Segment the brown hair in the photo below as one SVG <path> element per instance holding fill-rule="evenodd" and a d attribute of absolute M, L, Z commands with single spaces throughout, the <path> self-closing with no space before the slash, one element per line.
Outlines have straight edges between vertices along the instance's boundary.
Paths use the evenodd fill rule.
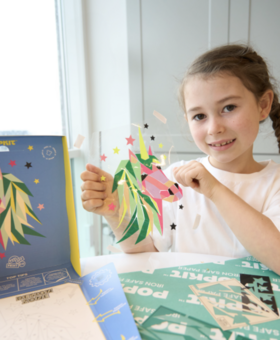
<path fill-rule="evenodd" d="M 257 101 L 258 101 L 267 90 L 271 89 L 274 93 L 274 97 L 269 116 L 272 121 L 272 125 L 277 139 L 279 152 L 280 154 L 280 106 L 275 78 L 270 73 L 266 63 L 263 58 L 259 55 L 250 47 L 246 45 L 237 45 L 234 44 L 217 47 L 203 54 L 194 60 L 183 79 L 179 89 L 179 101 L 182 108 L 185 112 L 184 88 L 187 82 L 193 75 L 200 75 L 208 77 L 213 77 L 220 73 L 227 73 L 238 77 L 246 88 L 253 93 Z"/>

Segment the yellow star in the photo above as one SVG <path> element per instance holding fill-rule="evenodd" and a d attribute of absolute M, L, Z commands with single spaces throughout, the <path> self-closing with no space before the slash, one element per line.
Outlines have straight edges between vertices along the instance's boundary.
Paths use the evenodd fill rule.
<path fill-rule="evenodd" d="M 168 159 L 167 158 L 167 156 L 165 155 L 163 155 L 164 160 Z"/>
<path fill-rule="evenodd" d="M 160 142 L 159 147 L 162 148 L 163 146 L 162 142 L 161 144 Z"/>
<path fill-rule="evenodd" d="M 35 179 L 34 182 L 36 184 L 40 183 L 39 182 L 39 179 Z"/>
<path fill-rule="evenodd" d="M 28 148 L 30 151 L 33 150 L 33 146 L 28 145 L 30 146 Z"/>
<path fill-rule="evenodd" d="M 107 177 L 101 176 L 101 181 L 105 181 L 105 178 Z"/>
<path fill-rule="evenodd" d="M 114 154 L 118 154 L 120 150 L 119 148 L 118 150 L 117 146 L 114 150 L 113 148 Z"/>

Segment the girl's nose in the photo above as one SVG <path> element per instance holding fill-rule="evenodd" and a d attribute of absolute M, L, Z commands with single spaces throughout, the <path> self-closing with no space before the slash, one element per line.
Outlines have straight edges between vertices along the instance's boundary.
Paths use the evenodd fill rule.
<path fill-rule="evenodd" d="M 208 133 L 210 135 L 214 135 L 222 133 L 225 129 L 222 123 L 219 118 L 213 118 L 209 120 Z"/>

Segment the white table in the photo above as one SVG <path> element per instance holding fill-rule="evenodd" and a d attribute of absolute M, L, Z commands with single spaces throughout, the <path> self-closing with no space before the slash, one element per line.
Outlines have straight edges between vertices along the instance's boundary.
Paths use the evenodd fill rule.
<path fill-rule="evenodd" d="M 81 260 L 82 276 L 86 275 L 95 270 L 109 263 L 113 262 L 118 273 L 124 273 L 138 271 L 143 271 L 147 270 L 152 271 L 155 269 L 187 265 L 214 262 L 222 262 L 233 258 L 212 255 L 168 252 L 154 252 L 152 253 L 124 254 L 124 253 L 83 258 Z"/>

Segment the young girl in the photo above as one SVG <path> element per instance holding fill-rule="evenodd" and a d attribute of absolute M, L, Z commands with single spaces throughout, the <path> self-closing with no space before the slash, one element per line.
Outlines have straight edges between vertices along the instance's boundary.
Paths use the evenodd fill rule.
<path fill-rule="evenodd" d="M 195 60 L 189 69 L 180 86 L 180 101 L 194 141 L 200 150 L 209 156 L 188 162 L 182 161 L 172 165 L 164 172 L 170 180 L 179 182 L 184 191 L 182 200 L 172 203 L 166 202 L 163 207 L 164 230 L 161 236 L 154 227 L 154 233 L 138 244 L 134 245 L 137 235 L 132 236 L 120 244 L 126 253 L 150 251 L 171 251 L 209 254 L 233 257 L 241 257 L 252 255 L 280 275 L 280 166 L 272 161 L 256 162 L 253 157 L 253 144 L 257 136 L 260 123 L 270 116 L 280 151 L 280 106 L 275 88 L 271 81 L 266 63 L 251 47 L 239 45 L 226 45 L 207 52 Z M 82 175 L 82 202 L 85 209 L 104 216 L 114 231 L 116 238 L 120 239 L 128 221 L 118 228 L 118 209 L 108 210 L 107 206 L 112 202 L 118 207 L 118 198 L 116 192 L 112 194 L 113 177 L 89 163 Z M 107 178 L 105 183 L 99 180 L 103 174 Z M 198 215 L 201 220 L 196 224 Z"/>

